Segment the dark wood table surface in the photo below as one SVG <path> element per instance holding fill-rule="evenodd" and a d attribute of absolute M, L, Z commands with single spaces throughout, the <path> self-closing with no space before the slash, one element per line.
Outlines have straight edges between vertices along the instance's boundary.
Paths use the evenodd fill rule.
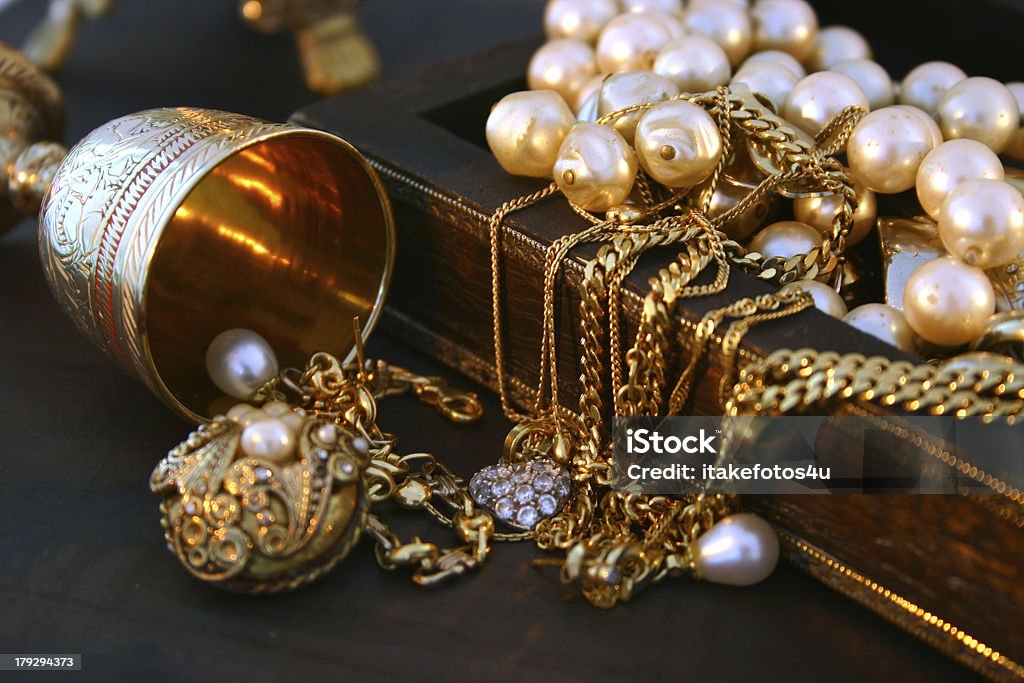
<path fill-rule="evenodd" d="M 259 599 L 222 594 L 191 581 L 164 547 L 148 476 L 158 458 L 187 433 L 189 427 L 92 347 L 57 309 L 38 264 L 34 223 L 28 220 L 0 240 L 0 626 L 0 652 L 84 654 L 84 667 L 77 680 L 299 680 L 306 675 L 328 680 L 633 680 L 970 680 L 974 675 L 851 602 L 784 565 L 758 588 L 734 589 L 680 580 L 651 590 L 626 606 L 599 612 L 558 581 L 556 572 L 531 568 L 535 550 L 527 546 L 498 546 L 480 574 L 437 590 L 418 589 L 403 575 L 380 571 L 366 542 L 331 575 L 312 587 L 287 595 Z M 290 37 L 256 35 L 240 24 L 233 1 L 120 1 L 109 19 L 85 24 L 67 67 L 58 75 L 67 97 L 69 142 L 116 115 L 161 105 L 209 106 L 279 119 L 316 98 L 304 88 Z M 538 32 L 542 0 L 368 0 L 362 10 L 368 31 L 382 51 L 388 75 Z M 409 398 L 385 404 L 381 424 L 401 436 L 403 449 L 433 450 L 464 475 L 496 459 L 507 427 L 492 395 L 485 397 L 487 416 L 471 428 L 454 428 Z M 25 0 L 0 15 L 0 39 L 17 43 L 44 9 L 38 0 Z M 372 343 L 371 352 L 422 372 L 444 372 L 412 348 L 381 334 Z M 395 513 L 400 530 L 449 542 L 448 533 L 410 515 Z"/>

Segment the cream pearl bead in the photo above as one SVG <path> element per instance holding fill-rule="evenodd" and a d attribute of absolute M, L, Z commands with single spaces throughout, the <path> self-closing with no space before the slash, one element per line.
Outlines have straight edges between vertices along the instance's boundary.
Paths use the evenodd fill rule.
<path fill-rule="evenodd" d="M 995 295 L 990 281 L 982 270 L 967 265 L 952 257 L 942 257 L 928 262 L 917 268 L 907 280 L 904 296 L 904 309 L 908 323 L 917 334 L 928 342 L 945 347 L 954 347 L 968 343 L 980 334 L 988 320 L 995 313 Z"/>
<path fill-rule="evenodd" d="M 857 83 L 847 76 L 832 72 L 818 72 L 801 79 L 793 88 L 783 107 L 783 116 L 792 123 L 809 134 L 814 135 L 824 128 L 828 122 L 847 107 L 857 106 L 865 111 L 869 111 L 869 103 L 866 95 Z"/>
<path fill-rule="evenodd" d="M 639 163 L 655 181 L 672 188 L 692 187 L 707 179 L 717 167 L 723 151 L 723 141 L 716 122 L 704 109 L 690 102 L 678 100 L 661 103 L 648 110 L 641 119 L 636 131 L 635 145 Z"/>
<path fill-rule="evenodd" d="M 744 69 L 751 66 L 767 63 L 777 64 L 786 68 L 798 77 L 797 80 L 801 79 L 807 75 L 806 69 L 803 66 L 797 59 L 788 53 L 777 50 L 766 50 L 753 54 L 744 61 L 742 67 Z"/>
<path fill-rule="evenodd" d="M 730 84 L 744 84 L 754 93 L 758 93 L 770 101 L 776 112 L 780 112 L 793 89 L 801 78 L 781 64 L 772 62 L 764 62 L 751 64 L 749 59 L 733 78 Z"/>
<path fill-rule="evenodd" d="M 835 65 L 845 61 L 854 60 L 871 60 L 873 55 L 871 48 L 866 39 L 858 31 L 846 26 L 829 26 L 819 30 L 816 44 L 808 60 L 808 66 L 815 71 L 832 69 Z"/>
<path fill-rule="evenodd" d="M 635 105 L 660 102 L 679 95 L 679 89 L 671 80 L 650 72 L 640 71 L 636 72 L 613 74 L 607 78 L 600 92 L 598 112 L 601 117 Z M 610 124 L 632 145 L 637 124 L 645 112 L 641 110 L 620 117 Z"/>
<path fill-rule="evenodd" d="M 935 118 L 916 106 L 897 104 L 891 108 L 899 109 L 908 112 L 921 121 L 928 130 L 935 148 L 943 143 L 944 141 L 941 130 Z"/>
<path fill-rule="evenodd" d="M 659 52 L 672 40 L 672 32 L 655 16 L 648 12 L 625 13 L 611 20 L 605 27 L 598 38 L 596 52 L 598 65 L 601 71 L 607 73 L 649 70 Z"/>
<path fill-rule="evenodd" d="M 248 414 L 257 409 L 253 406 L 245 403 L 241 403 L 235 405 L 227 411 L 225 415 L 228 419 L 234 422 L 239 422 Z"/>
<path fill-rule="evenodd" d="M 626 12 L 643 12 L 658 11 L 677 15 L 683 12 L 684 9 L 682 0 L 623 0 L 622 5 L 622 9 Z"/>
<path fill-rule="evenodd" d="M 544 16 L 545 32 L 550 39 L 565 38 L 579 40 L 593 44 L 597 39 L 605 25 L 620 13 L 617 0 L 550 0 L 546 6 Z"/>
<path fill-rule="evenodd" d="M 834 288 L 819 281 L 808 280 L 791 283 L 781 288 L 779 293 L 786 293 L 796 291 L 804 291 L 811 295 L 815 308 L 832 317 L 843 318 L 848 312 L 848 307 L 843 299 Z"/>
<path fill-rule="evenodd" d="M 827 196 L 799 198 L 793 201 L 794 217 L 799 221 L 805 223 L 816 229 L 823 235 L 831 234 L 834 218 L 841 211 L 842 201 L 840 195 L 825 195 Z M 846 241 L 848 246 L 859 244 L 873 229 L 877 219 L 877 199 L 875 193 L 854 180 L 853 186 L 858 203 L 853 215 L 853 221 Z"/>
<path fill-rule="evenodd" d="M 1022 113 L 1022 122 L 1011 142 L 1004 151 L 1005 155 L 1013 159 L 1020 161 L 1024 161 L 1024 83 L 1020 82 L 1008 83 L 1007 87 L 1014 96 L 1018 104 L 1018 108 Z"/>
<path fill-rule="evenodd" d="M 248 456 L 280 463 L 288 460 L 294 452 L 296 440 L 293 430 L 281 419 L 274 417 L 269 418 L 254 422 L 243 429 L 240 441 L 241 448 Z"/>
<path fill-rule="evenodd" d="M 653 71 L 657 74 L 673 81 L 682 92 L 699 93 L 712 90 L 729 82 L 731 71 L 729 59 L 724 50 L 715 42 L 709 38 L 697 35 L 684 37 L 667 45 L 659 54 L 654 64 Z"/>
<path fill-rule="evenodd" d="M 894 307 L 883 304 L 867 304 L 855 308 L 843 317 L 843 321 L 861 331 L 877 338 L 905 352 L 915 352 L 914 332 L 903 313 Z"/>
<path fill-rule="evenodd" d="M 494 106 L 486 123 L 486 137 L 491 150 L 502 167 L 510 174 L 541 178 L 551 178 L 551 169 L 557 157 L 559 148 L 569 131 L 576 122 L 576 118 L 562 97 L 553 91 L 543 90 L 515 93 L 505 96 Z"/>
<path fill-rule="evenodd" d="M 574 109 L 579 120 L 589 120 L 583 117 L 583 110 L 593 101 L 593 117 L 590 122 L 596 121 L 597 115 L 597 104 L 599 97 L 600 91 L 607 77 L 606 73 L 593 76 L 584 83 L 578 94 L 578 102 Z"/>
<path fill-rule="evenodd" d="M 738 586 L 747 586 L 759 583 L 771 575 L 777 565 L 779 556 L 779 542 L 775 532 L 768 523 L 758 516 L 746 512 L 725 517 L 697 539 L 693 555 L 696 572 L 701 579 L 720 584 Z"/>
<path fill-rule="evenodd" d="M 633 187 L 638 169 L 636 154 L 620 133 L 608 126 L 588 123 L 577 123 L 566 137 L 554 166 L 554 177 L 561 190 L 571 202 L 589 211 L 601 212 L 621 204 L 628 198 Z"/>
<path fill-rule="evenodd" d="M 981 268 L 991 268 L 1007 264 L 1015 260 L 1024 249 L 1024 197 L 1011 185 L 998 179 L 975 179 L 964 181 L 949 193 L 942 206 L 938 223 L 938 231 L 943 244 L 952 256 L 959 258 L 969 265 Z"/>
<path fill-rule="evenodd" d="M 534 54 L 528 66 L 527 77 L 528 87 L 532 90 L 554 90 L 572 107 L 578 106 L 582 89 L 594 76 L 599 75 L 594 51 L 588 44 L 577 40 L 559 39 L 546 43 Z"/>
<path fill-rule="evenodd" d="M 895 101 L 895 95 L 893 83 L 887 71 L 879 64 L 868 59 L 855 59 L 834 64 L 830 70 L 847 76 L 856 82 L 867 96 L 870 109 L 874 110 L 893 105 Z"/>
<path fill-rule="evenodd" d="M 780 221 L 766 227 L 759 232 L 752 240 L 749 247 L 750 251 L 759 253 L 766 258 L 779 258 L 788 259 L 798 255 L 806 254 L 822 245 L 822 235 L 814 228 L 804 223 L 797 221 Z"/>
<path fill-rule="evenodd" d="M 275 401 L 266 402 L 261 408 L 268 415 L 275 417 L 281 417 L 291 412 L 292 410 L 291 406 L 283 401 Z"/>
<path fill-rule="evenodd" d="M 961 81 L 967 78 L 966 73 L 954 65 L 947 62 L 934 61 L 920 65 L 908 73 L 900 84 L 898 100 L 900 104 L 910 105 L 919 108 L 931 116 L 936 116 L 939 104 L 948 90 Z"/>
<path fill-rule="evenodd" d="M 600 96 L 597 91 L 588 97 L 581 105 L 577 114 L 577 121 L 591 123 L 595 123 L 599 117 L 599 104 Z"/>
<path fill-rule="evenodd" d="M 802 62 L 808 59 L 813 52 L 817 43 L 818 31 L 818 22 L 816 13 L 810 5 L 802 0 L 759 0 L 750 11 L 753 30 L 754 51 L 771 50 L 779 50 L 790 54 Z"/>
<path fill-rule="evenodd" d="M 225 331 L 215 337 L 208 347 L 205 359 L 207 373 L 216 387 L 229 396 L 239 399 L 247 399 L 266 383 L 278 375 L 279 367 L 277 358 L 269 344 L 262 336 L 251 330 L 235 328 Z"/>
<path fill-rule="evenodd" d="M 933 130 L 935 123 L 902 107 L 888 107 L 870 113 L 855 127 L 847 146 L 847 153 L 850 169 L 856 180 L 873 191 L 886 194 L 900 193 L 914 187 L 918 170 L 923 160 L 936 146 L 936 140 Z"/>
<path fill-rule="evenodd" d="M 733 3 L 721 1 L 719 2 L 704 2 L 690 8 L 685 17 L 684 26 L 690 34 L 704 36 L 718 43 L 729 57 L 730 63 L 733 67 L 738 66 L 750 54 L 752 42 L 752 28 L 747 12 Z"/>
<path fill-rule="evenodd" d="M 938 105 L 939 122 L 945 139 L 967 138 L 977 140 L 989 146 L 998 154 L 1009 146 L 1020 127 L 1020 110 L 1013 94 L 1005 85 L 993 79 L 984 77 L 973 77 L 961 81 L 949 89 Z"/>
<path fill-rule="evenodd" d="M 294 411 L 290 411 L 286 414 L 279 417 L 292 431 L 294 434 L 298 435 L 305 421 L 305 416 Z"/>
<path fill-rule="evenodd" d="M 998 156 L 988 147 L 982 143 L 967 139 L 959 139 L 945 142 L 938 146 L 925 157 L 921 164 L 916 177 L 916 191 L 920 203 L 925 212 L 935 220 L 939 219 L 943 203 L 948 195 L 960 184 L 968 180 L 984 178 L 998 180 L 1004 179 L 1004 168 Z"/>

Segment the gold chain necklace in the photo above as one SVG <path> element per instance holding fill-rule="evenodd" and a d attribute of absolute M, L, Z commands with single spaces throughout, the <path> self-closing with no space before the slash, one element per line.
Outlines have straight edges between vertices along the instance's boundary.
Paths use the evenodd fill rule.
<path fill-rule="evenodd" d="M 532 457 L 549 457 L 570 468 L 578 489 L 563 510 L 537 524 L 533 537 L 540 548 L 568 551 L 562 566 L 563 580 L 578 582 L 586 598 L 604 608 L 629 598 L 639 587 L 679 573 L 696 573 L 692 549 L 698 537 L 734 508 L 729 496 L 696 496 L 679 499 L 618 493 L 609 488 L 611 467 L 603 386 L 606 356 L 612 385 L 613 411 L 616 415 L 657 415 L 664 407 L 665 369 L 671 346 L 672 314 L 679 299 L 723 292 L 733 263 L 767 280 L 782 283 L 804 278 L 828 278 L 837 273 L 854 206 L 853 190 L 840 165 L 831 158 L 863 114 L 854 109 L 844 112 L 814 141 L 807 140 L 748 94 L 721 88 L 714 93 L 684 98 L 706 108 L 718 124 L 728 150 L 740 133 L 778 168 L 736 208 L 712 222 L 705 217 L 708 199 L 699 207 L 686 207 L 686 191 L 659 200 L 642 173 L 639 184 L 642 203 L 630 216 L 628 209 L 604 221 L 575 206 L 574 210 L 593 224 L 588 229 L 557 239 L 546 253 L 538 388 L 533 416 L 522 415 L 512 408 L 504 356 L 500 260 L 500 230 L 507 215 L 556 194 L 556 184 L 507 203 L 494 212 L 490 224 L 495 365 L 502 404 L 508 417 L 519 424 L 508 438 L 502 460 L 512 462 Z M 719 227 L 749 209 L 766 193 L 785 186 L 792 191 L 838 193 L 846 200 L 821 248 L 795 259 L 764 259 L 726 238 Z M 605 242 L 586 267 L 580 287 L 581 393 L 578 413 L 570 413 L 559 405 L 554 299 L 558 271 L 570 249 L 585 242 Z M 806 295 L 799 293 L 748 299 L 709 315 L 668 408 L 680 411 L 686 399 L 677 388 L 692 383 L 694 372 L 717 322 L 727 317 L 740 318 L 726 331 L 727 348 L 735 352 L 745 331 L 759 322 L 791 315 L 811 305 Z M 622 359 L 620 314 L 623 282 L 643 254 L 656 246 L 681 246 L 677 259 L 658 274 L 645 301 L 636 342 Z M 696 287 L 691 283 L 712 263 L 718 268 L 713 283 Z M 653 105 L 636 105 L 600 119 L 604 124 Z M 727 152 L 712 177 L 712 192 L 727 162 Z M 638 225 L 644 218 L 654 218 L 649 225 Z M 551 392 L 545 408 L 545 387 Z"/>

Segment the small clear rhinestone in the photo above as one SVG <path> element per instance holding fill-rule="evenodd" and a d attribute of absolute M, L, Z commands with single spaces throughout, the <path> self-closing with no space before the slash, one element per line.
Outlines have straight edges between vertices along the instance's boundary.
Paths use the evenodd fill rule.
<path fill-rule="evenodd" d="M 535 497 L 535 491 L 529 484 L 522 484 L 516 488 L 514 495 L 516 501 L 521 505 L 528 503 Z"/>
<path fill-rule="evenodd" d="M 537 509 L 531 506 L 526 506 L 519 509 L 516 515 L 516 523 L 526 528 L 532 528 L 539 520 Z"/>
<path fill-rule="evenodd" d="M 267 468 L 261 467 L 257 467 L 254 472 L 254 474 L 258 482 L 259 481 L 264 482 L 270 479 L 272 473 Z"/>
<path fill-rule="evenodd" d="M 495 497 L 502 497 L 508 495 L 512 490 L 512 484 L 507 478 L 501 478 L 492 485 L 492 492 Z"/>
<path fill-rule="evenodd" d="M 532 474 L 528 467 L 515 470 L 512 476 L 512 481 L 517 484 L 523 484 L 528 482 L 532 479 Z"/>
<path fill-rule="evenodd" d="M 533 481 L 533 485 L 536 490 L 540 492 L 546 492 L 551 491 L 554 487 L 554 480 L 549 474 L 539 474 Z"/>
<path fill-rule="evenodd" d="M 541 514 L 545 516 L 551 516 L 557 511 L 558 503 L 554 496 L 547 494 L 545 494 L 540 496 L 537 502 L 538 508 Z"/>
<path fill-rule="evenodd" d="M 329 452 L 323 449 L 316 449 L 316 456 L 321 460 L 327 460 L 329 457 Z"/>
<path fill-rule="evenodd" d="M 478 477 L 474 477 L 470 484 L 470 493 L 474 500 L 482 503 L 490 499 L 492 494 L 491 485 L 489 481 L 483 478 Z"/>
<path fill-rule="evenodd" d="M 515 505 L 510 497 L 505 497 L 498 500 L 494 507 L 495 512 L 501 519 L 510 520 L 515 512 Z"/>

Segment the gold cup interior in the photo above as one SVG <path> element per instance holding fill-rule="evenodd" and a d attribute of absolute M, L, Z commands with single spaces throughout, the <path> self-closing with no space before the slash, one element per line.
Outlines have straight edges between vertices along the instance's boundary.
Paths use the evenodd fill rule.
<path fill-rule="evenodd" d="M 355 150 L 335 138 L 310 131 L 296 131 L 261 141 L 235 152 L 197 182 L 163 230 L 151 260 L 144 307 L 146 339 L 157 376 L 172 403 L 194 417 L 209 417 L 223 409 L 226 400 L 207 376 L 204 354 L 213 338 L 227 329 L 244 328 L 258 332 L 271 344 L 282 367 L 303 367 L 313 352 L 326 351 L 345 359 L 354 351 L 353 317 L 360 316 L 366 336 L 375 325 L 390 276 L 394 245 L 390 210 L 378 179 Z"/>

